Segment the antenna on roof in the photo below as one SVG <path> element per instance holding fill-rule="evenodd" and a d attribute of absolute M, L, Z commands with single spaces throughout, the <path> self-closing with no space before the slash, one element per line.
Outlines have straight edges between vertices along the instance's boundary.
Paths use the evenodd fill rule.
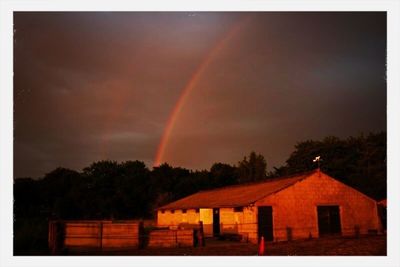
<path fill-rule="evenodd" d="M 322 160 L 321 157 L 322 156 L 316 156 L 313 160 L 313 162 L 317 162 L 318 166 L 318 172 L 320 169 L 320 161 Z"/>

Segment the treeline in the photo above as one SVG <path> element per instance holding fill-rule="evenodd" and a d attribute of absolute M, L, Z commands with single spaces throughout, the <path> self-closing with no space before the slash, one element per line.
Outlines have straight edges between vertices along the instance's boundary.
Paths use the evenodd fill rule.
<path fill-rule="evenodd" d="M 311 161 L 317 155 L 321 156 L 321 169 L 326 173 L 348 185 L 352 186 L 367 195 L 377 200 L 386 198 L 387 165 L 386 161 L 387 153 L 387 143 L 386 132 L 372 133 L 366 135 L 361 135 L 357 137 L 350 137 L 346 139 L 341 139 L 331 136 L 325 138 L 319 141 L 309 140 L 297 143 L 294 151 L 286 162 L 286 165 L 279 168 L 274 168 L 273 176 L 281 176 L 312 170 L 316 164 Z"/>
<path fill-rule="evenodd" d="M 18 254 L 35 253 L 32 249 L 47 246 L 47 219 L 119 219 L 152 218 L 157 207 L 199 191 L 230 185 L 252 182 L 311 170 L 317 167 L 312 160 L 317 156 L 321 156 L 321 169 L 328 174 L 378 200 L 386 197 L 386 132 L 342 139 L 329 137 L 319 141 L 309 140 L 298 143 L 284 166 L 267 171 L 267 162 L 263 156 L 254 152 L 234 165 L 214 163 L 209 170 L 194 171 L 165 164 L 150 170 L 142 161 L 128 161 L 119 163 L 114 161 L 102 161 L 93 163 L 80 172 L 63 168 L 57 168 L 38 180 L 27 178 L 14 179 L 14 252 Z"/>
<path fill-rule="evenodd" d="M 246 157 L 236 166 L 220 163 L 213 164 L 210 170 L 194 171 L 179 167 L 173 167 L 165 163 L 150 170 L 140 161 L 128 161 L 119 163 L 114 161 L 102 161 L 96 162 L 85 168 L 80 172 L 63 168 L 58 168 L 47 174 L 43 179 L 35 180 L 29 178 L 15 179 L 14 190 L 15 206 L 14 213 L 16 218 L 35 216 L 41 214 L 49 218 L 62 219 L 111 219 L 148 218 L 152 217 L 155 209 L 159 206 L 202 190 L 210 189 L 229 185 L 266 179 L 266 162 L 263 156 L 252 152 L 248 158 Z"/>

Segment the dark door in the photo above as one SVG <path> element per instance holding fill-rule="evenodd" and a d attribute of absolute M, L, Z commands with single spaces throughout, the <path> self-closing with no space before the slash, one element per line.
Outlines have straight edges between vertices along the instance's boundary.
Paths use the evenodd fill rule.
<path fill-rule="evenodd" d="M 317 208 L 318 216 L 318 220 L 319 234 L 320 236 L 336 234 L 340 234 L 341 232 L 340 215 L 339 206 L 318 206 Z"/>
<path fill-rule="evenodd" d="M 258 207 L 258 235 L 259 241 L 263 235 L 265 241 L 273 241 L 273 226 L 272 207 L 270 206 L 262 206 Z"/>
<path fill-rule="evenodd" d="M 219 236 L 220 232 L 220 213 L 219 208 L 214 208 L 213 211 L 213 235 L 215 236 Z"/>

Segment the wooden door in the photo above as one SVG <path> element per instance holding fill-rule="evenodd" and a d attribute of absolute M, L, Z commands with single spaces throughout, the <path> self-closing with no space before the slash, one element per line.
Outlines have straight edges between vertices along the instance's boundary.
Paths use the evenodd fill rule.
<path fill-rule="evenodd" d="M 215 236 L 219 236 L 220 234 L 220 212 L 219 208 L 214 208 L 213 211 L 213 235 Z"/>
<path fill-rule="evenodd" d="M 319 206 L 317 207 L 318 219 L 318 223 L 319 235 L 322 236 L 327 235 L 340 234 L 341 232 L 340 213 L 339 206 Z"/>
<path fill-rule="evenodd" d="M 265 241 L 273 241 L 273 223 L 272 206 L 259 206 L 258 209 L 258 235 L 259 241 L 263 235 Z"/>

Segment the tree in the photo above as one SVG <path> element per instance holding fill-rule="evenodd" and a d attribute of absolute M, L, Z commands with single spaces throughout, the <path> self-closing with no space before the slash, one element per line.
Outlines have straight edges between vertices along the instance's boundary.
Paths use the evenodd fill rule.
<path fill-rule="evenodd" d="M 236 167 L 228 164 L 220 163 L 214 163 L 211 168 L 210 170 L 210 174 L 212 178 L 212 186 L 215 187 L 220 187 L 235 184 L 238 182 L 238 172 Z"/>
<path fill-rule="evenodd" d="M 251 182 L 263 180 L 266 178 L 266 172 L 267 164 L 265 159 L 263 155 L 259 154 L 256 154 L 254 151 L 250 153 L 249 158 L 248 160 L 246 156 L 242 161 L 239 161 L 238 166 L 238 174 L 239 174 L 238 178 L 240 183 Z"/>
<path fill-rule="evenodd" d="M 19 178 L 14 180 L 14 219 L 17 220 L 20 218 L 26 217 L 37 216 L 40 212 L 40 199 L 39 182 L 31 178 Z"/>
<path fill-rule="evenodd" d="M 154 167 L 151 175 L 152 195 L 157 196 L 162 195 L 163 197 L 158 199 L 158 204 L 161 205 L 185 196 L 192 193 L 194 188 L 192 183 L 189 181 L 191 176 L 191 172 L 184 168 L 177 167 L 173 167 L 165 163 L 157 167 Z"/>
<path fill-rule="evenodd" d="M 127 161 L 119 164 L 119 176 L 116 177 L 115 186 L 115 193 L 113 197 L 113 201 L 115 209 L 112 214 L 114 218 L 122 219 L 138 217 L 141 218 L 147 217 L 151 215 L 150 205 L 154 198 L 151 192 L 150 171 L 142 161 Z"/>
<path fill-rule="evenodd" d="M 341 139 L 331 136 L 327 137 L 320 141 L 310 140 L 303 141 L 296 144 L 295 149 L 286 162 L 286 165 L 275 169 L 273 176 L 278 176 L 294 174 L 312 170 L 318 168 L 312 160 L 317 156 L 321 156 L 321 170 L 347 184 L 378 200 L 386 197 L 386 132 L 375 133 L 371 133 L 367 136 L 362 135 L 345 139 Z"/>
<path fill-rule="evenodd" d="M 83 179 L 80 173 L 69 169 L 59 167 L 48 173 L 47 173 L 43 179 L 38 181 L 40 193 L 41 209 L 47 216 L 55 218 L 70 219 L 76 218 L 81 216 L 80 204 L 79 203 L 84 194 L 81 190 Z"/>

